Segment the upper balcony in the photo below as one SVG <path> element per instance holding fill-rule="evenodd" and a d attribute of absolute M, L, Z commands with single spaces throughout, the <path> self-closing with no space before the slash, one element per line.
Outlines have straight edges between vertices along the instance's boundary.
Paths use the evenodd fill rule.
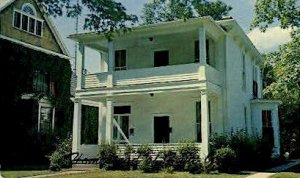
<path fill-rule="evenodd" d="M 222 77 L 221 72 L 217 70 L 209 65 L 202 65 L 199 63 L 190 63 L 192 64 L 187 64 L 167 66 L 162 67 L 148 68 L 139 69 L 125 70 L 115 71 L 114 74 L 108 72 L 91 74 L 87 74 L 83 76 L 83 81 L 82 88 L 85 89 L 107 88 L 114 87 L 129 86 L 149 84 L 154 84 L 176 82 L 199 81 L 208 81 L 217 85 L 221 85 L 222 81 Z M 109 80 L 114 79 L 111 81 Z"/>
<path fill-rule="evenodd" d="M 77 53 L 77 63 L 76 67 L 77 71 L 77 91 L 82 91 L 85 89 L 94 89 L 148 85 L 150 87 L 151 84 L 181 84 L 191 81 L 208 81 L 217 85 L 222 85 L 222 75 L 220 71 L 224 70 L 225 50 L 225 32 L 210 19 L 204 18 L 183 22 L 175 22 L 143 27 L 139 27 L 123 35 L 115 37 L 112 41 L 108 41 L 100 35 L 92 34 L 73 35 L 71 38 L 79 42 Z M 97 50 L 99 62 L 91 62 L 95 59 L 90 57 L 85 47 L 88 47 Z M 100 70 L 97 72 L 86 74 L 83 72 L 88 64 Z"/>

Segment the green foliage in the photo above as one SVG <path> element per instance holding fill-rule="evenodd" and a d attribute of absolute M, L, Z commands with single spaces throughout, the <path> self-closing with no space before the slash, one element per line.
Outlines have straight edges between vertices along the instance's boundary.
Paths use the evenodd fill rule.
<path fill-rule="evenodd" d="M 72 110 L 73 105 L 70 99 L 70 88 L 71 68 L 69 60 L 63 59 L 53 55 L 47 55 L 44 53 L 27 48 L 10 42 L 5 40 L 0 40 L 0 50 L 1 56 L 0 65 L 5 67 L 1 70 L 0 81 L 5 84 L 5 87 L 1 87 L 0 102 L 6 104 L 2 106 L 2 112 L 3 116 L 0 122 L 0 139 L 5 146 L 0 154 L 0 163 L 7 165 L 9 164 L 14 165 L 20 164 L 24 165 L 29 164 L 48 164 L 48 160 L 44 157 L 53 150 L 54 137 L 65 138 L 71 130 L 72 122 Z M 55 126 L 54 133 L 50 135 L 37 134 L 38 107 L 37 100 L 44 96 L 48 97 L 55 108 Z M 35 71 L 47 72 L 52 81 L 56 83 L 56 95 L 54 96 L 47 93 L 40 93 L 32 91 L 33 75 Z M 32 93 L 36 96 L 33 99 L 27 100 L 22 99 L 22 94 Z M 7 128 L 11 129 L 10 131 L 14 133 L 7 137 Z M 16 149 L 21 147 L 23 149 Z"/>
<path fill-rule="evenodd" d="M 154 24 L 160 22 L 172 21 L 182 19 L 184 20 L 195 17 L 212 16 L 216 20 L 221 20 L 222 16 L 227 15 L 232 8 L 219 0 L 214 1 L 198 0 L 152 0 L 144 5 L 142 17 L 144 24 Z"/>
<path fill-rule="evenodd" d="M 200 166 L 200 164 L 198 165 L 194 165 L 199 163 L 198 160 L 200 159 L 199 154 L 199 149 L 200 148 L 196 147 L 195 143 L 187 142 L 185 142 L 180 145 L 178 149 L 178 155 L 174 166 L 175 170 L 181 170 L 179 171 L 185 170 L 189 170 L 193 171 L 194 168 L 198 166 Z"/>
<path fill-rule="evenodd" d="M 113 170 L 118 166 L 116 165 L 118 157 L 117 156 L 117 149 L 116 145 L 104 144 L 102 144 L 99 149 L 99 167 L 100 169 Z"/>
<path fill-rule="evenodd" d="M 68 17 L 75 17 L 83 14 L 82 11 L 83 7 L 87 9 L 87 14 L 84 14 L 85 18 L 84 29 L 94 30 L 95 31 L 104 33 L 109 40 L 113 37 L 113 32 L 118 32 L 122 31 L 125 32 L 129 29 L 126 27 L 130 24 L 133 25 L 138 21 L 137 16 L 126 13 L 126 8 L 119 2 L 112 0 L 80 0 L 78 5 L 76 1 L 68 0 L 38 0 L 43 6 L 46 12 L 47 13 L 55 17 L 64 15 L 64 11 Z"/>
<path fill-rule="evenodd" d="M 162 160 L 163 158 L 163 163 L 164 169 L 169 170 L 174 170 L 174 166 L 176 162 L 177 156 L 175 151 L 169 150 L 163 150 L 162 152 L 161 150 L 160 157 Z"/>
<path fill-rule="evenodd" d="M 281 136 L 281 140 L 283 152 L 289 152 L 292 157 L 300 156 L 300 145 L 295 143 L 300 141 L 300 59 L 300 31 L 295 31 L 292 35 L 292 41 L 286 44 L 281 46 L 279 50 L 265 55 L 264 65 L 263 63 L 265 77 L 264 84 L 265 89 L 263 91 L 264 97 L 283 101 L 279 108 L 280 124 Z"/>
<path fill-rule="evenodd" d="M 72 138 L 70 137 L 63 140 L 57 145 L 56 149 L 49 157 L 50 162 L 50 166 L 49 169 L 53 171 L 58 171 L 62 169 L 60 168 L 70 168 L 72 163 L 71 162 L 72 143 Z"/>
<path fill-rule="evenodd" d="M 236 166 L 237 170 L 246 169 L 252 169 L 267 168 L 271 164 L 271 160 L 272 148 L 270 144 L 266 142 L 259 138 L 255 137 L 248 136 L 244 131 L 239 131 L 228 135 L 218 135 L 216 134 L 211 137 L 210 142 L 210 152 L 206 161 L 204 168 L 209 170 L 215 167 L 215 163 L 209 161 L 219 159 L 216 158 L 217 150 L 224 148 L 230 148 L 235 152 L 236 156 Z M 230 171 L 235 171 L 231 169 Z"/>
<path fill-rule="evenodd" d="M 280 27 L 285 29 L 288 28 L 292 28 L 299 27 L 300 25 L 300 12 L 299 1 L 295 0 L 256 0 L 255 9 L 255 16 L 252 22 L 251 27 L 251 28 L 258 27 L 263 31 L 265 31 L 271 23 L 272 24 L 278 21 L 280 22 Z"/>
<path fill-rule="evenodd" d="M 81 143 L 84 144 L 97 144 L 98 142 L 98 108 L 96 107 L 86 106 L 82 106 L 82 119 L 81 138 Z"/>
<path fill-rule="evenodd" d="M 237 157 L 235 151 L 231 148 L 227 147 L 223 147 L 216 150 L 214 157 L 214 163 L 216 167 L 217 170 L 221 172 L 231 173 L 236 171 L 236 165 Z"/>

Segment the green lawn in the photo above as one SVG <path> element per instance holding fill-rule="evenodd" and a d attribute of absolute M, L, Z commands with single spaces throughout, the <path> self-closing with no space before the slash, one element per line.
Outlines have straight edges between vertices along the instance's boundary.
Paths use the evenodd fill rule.
<path fill-rule="evenodd" d="M 172 174 L 166 173 L 143 173 L 140 171 L 112 171 L 94 170 L 96 171 L 85 172 L 87 173 L 76 174 L 64 175 L 49 177 L 50 178 L 76 178 L 80 177 L 89 178 L 138 178 L 142 177 L 149 178 L 197 178 L 239 178 L 246 177 L 246 175 L 228 174 L 202 174 L 196 175 L 190 174 L 186 172 L 177 172 Z"/>
<path fill-rule="evenodd" d="M 287 173 L 279 173 L 272 176 L 269 178 L 300 178 L 300 173 L 291 173 L 285 172 Z"/>
<path fill-rule="evenodd" d="M 46 170 L 39 170 L 35 171 L 31 170 L 28 170 L 24 171 L 3 171 L 1 172 L 3 177 L 6 178 L 18 178 L 26 176 L 32 176 L 46 174 L 52 173 L 50 171 Z"/>
<path fill-rule="evenodd" d="M 172 174 L 168 173 L 160 172 L 162 173 L 143 173 L 140 171 L 105 171 L 97 169 L 94 169 L 96 170 L 85 172 L 87 173 L 77 173 L 60 175 L 50 176 L 46 178 L 77 178 L 81 177 L 86 178 L 138 178 L 142 177 L 151 178 L 242 178 L 247 176 L 248 175 L 232 174 L 195 174 L 197 175 L 190 174 L 186 172 L 176 172 Z M 3 171 L 1 175 L 5 178 L 18 178 L 26 176 L 42 175 L 45 174 L 56 173 L 58 172 L 42 171 Z"/>

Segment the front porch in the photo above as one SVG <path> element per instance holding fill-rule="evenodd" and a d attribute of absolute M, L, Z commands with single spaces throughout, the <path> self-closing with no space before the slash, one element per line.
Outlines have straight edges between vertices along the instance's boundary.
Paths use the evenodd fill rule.
<path fill-rule="evenodd" d="M 194 90 L 166 92 L 145 93 L 109 96 L 111 97 L 97 95 L 88 99 L 75 99 L 73 134 L 73 152 L 83 153 L 83 157 L 92 158 L 96 157 L 99 145 L 105 143 L 118 144 L 121 152 L 125 144 L 129 143 L 136 147 L 142 144 L 148 144 L 153 148 L 154 152 L 158 152 L 164 149 L 172 149 L 178 147 L 182 141 L 189 141 L 196 142 L 201 150 L 201 156 L 207 155 L 208 151 L 208 139 L 211 132 L 223 133 L 222 107 L 221 98 L 217 93 L 196 89 Z M 82 142 L 82 122 L 85 122 L 82 116 L 82 107 L 86 106 L 94 107 L 98 109 L 97 138 L 97 142 L 92 144 L 86 144 Z"/>

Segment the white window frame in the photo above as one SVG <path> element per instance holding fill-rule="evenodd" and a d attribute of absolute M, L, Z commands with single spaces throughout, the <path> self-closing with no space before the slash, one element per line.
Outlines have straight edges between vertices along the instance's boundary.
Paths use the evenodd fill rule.
<path fill-rule="evenodd" d="M 39 102 L 38 118 L 38 133 L 42 132 L 41 131 L 40 128 L 41 130 L 40 126 L 41 122 L 41 111 L 42 107 L 52 108 L 52 116 L 51 120 L 52 124 L 52 133 L 54 132 L 55 124 L 55 107 L 54 107 L 50 104 L 49 103 Z"/>
<path fill-rule="evenodd" d="M 117 117 L 116 121 L 119 125 L 119 120 L 120 120 L 122 116 L 127 116 L 128 118 L 128 137 L 127 139 L 129 139 L 130 135 L 130 115 L 132 114 L 113 114 L 113 118 L 114 120 L 116 116 Z M 115 139 L 112 137 L 113 138 L 113 142 L 117 143 L 121 143 L 126 142 L 126 139 L 120 134 L 118 130 L 117 131 L 117 139 Z M 115 127 L 117 126 L 113 126 L 113 130 L 114 128 Z M 119 126 L 121 127 L 120 124 Z M 122 131 L 124 132 L 123 129 Z"/>
<path fill-rule="evenodd" d="M 35 7 L 31 4 L 30 3 L 26 3 L 22 5 L 22 12 L 26 6 L 28 6 L 33 10 L 34 14 L 33 16 L 36 16 L 37 14 Z M 30 15 L 32 15 L 31 13 Z"/>
<path fill-rule="evenodd" d="M 43 32 L 44 20 L 41 19 L 37 17 L 30 14 L 28 14 L 22 11 L 23 10 L 14 9 L 13 11 L 13 15 L 12 26 L 17 29 L 21 31 L 26 32 L 32 35 L 39 37 L 43 37 Z M 17 12 L 21 14 L 20 21 L 20 28 L 19 28 L 14 25 L 15 17 L 15 12 Z M 29 24 L 30 20 L 28 19 L 33 18 L 35 20 L 35 24 L 34 33 L 30 32 L 29 29 Z M 23 25 L 22 20 L 23 16 L 27 16 L 28 18 L 27 22 L 27 26 L 26 30 L 24 30 L 22 29 Z M 37 21 L 41 22 L 41 35 L 38 35 L 37 32 Z"/>

